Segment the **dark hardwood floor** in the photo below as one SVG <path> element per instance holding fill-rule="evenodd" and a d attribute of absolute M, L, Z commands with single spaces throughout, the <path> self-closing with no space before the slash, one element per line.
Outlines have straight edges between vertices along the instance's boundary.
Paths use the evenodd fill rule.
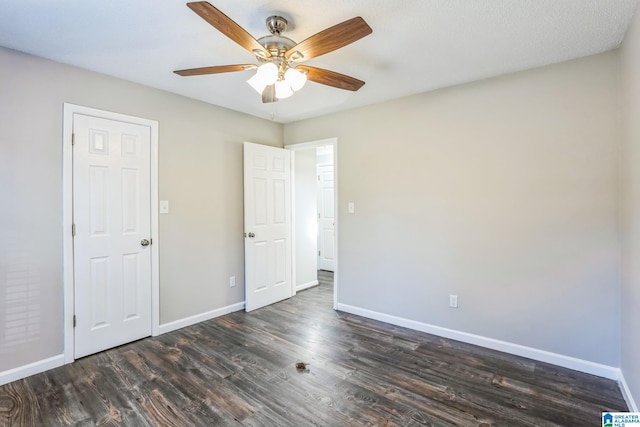
<path fill-rule="evenodd" d="M 320 286 L 299 293 L 292 299 L 249 313 L 237 312 L 154 338 L 149 338 L 85 358 L 68 365 L 0 387 L 0 426 L 107 426 L 445 426 L 601 426 L 601 411 L 627 411 L 617 384 L 609 380 L 425 334 L 332 310 L 332 274 L 320 271 Z M 307 370 L 297 371 L 295 362 L 308 362 Z"/>

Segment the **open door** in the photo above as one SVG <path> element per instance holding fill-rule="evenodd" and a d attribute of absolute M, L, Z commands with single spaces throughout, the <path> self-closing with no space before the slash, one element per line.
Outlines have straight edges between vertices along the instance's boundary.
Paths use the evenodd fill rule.
<path fill-rule="evenodd" d="M 292 297 L 292 270 L 290 154 L 289 150 L 245 142 L 244 147 L 244 220 L 245 264 L 245 310 L 250 311 Z"/>

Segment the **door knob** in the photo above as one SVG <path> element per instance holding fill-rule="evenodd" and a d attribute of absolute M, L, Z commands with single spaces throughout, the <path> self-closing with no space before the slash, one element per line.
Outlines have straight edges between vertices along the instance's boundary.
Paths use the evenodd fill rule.
<path fill-rule="evenodd" d="M 145 247 L 150 245 L 150 241 L 147 239 L 142 239 L 140 243 L 142 246 L 146 246 Z"/>
<path fill-rule="evenodd" d="M 249 238 L 253 238 L 255 237 L 255 233 L 251 232 L 249 232 L 248 235 Z"/>

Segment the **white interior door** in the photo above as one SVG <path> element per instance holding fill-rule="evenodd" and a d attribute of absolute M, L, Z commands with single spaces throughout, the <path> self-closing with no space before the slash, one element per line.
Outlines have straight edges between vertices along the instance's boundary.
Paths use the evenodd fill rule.
<path fill-rule="evenodd" d="M 247 312 L 282 300 L 292 296 L 292 256 L 291 225 L 290 152 L 284 149 L 249 143 L 244 143 L 244 217 L 245 239 L 245 305 Z"/>
<path fill-rule="evenodd" d="M 318 265 L 320 269 L 334 272 L 335 267 L 335 233 L 334 178 L 334 170 L 333 165 L 320 165 L 318 168 L 318 248 L 319 250 Z"/>
<path fill-rule="evenodd" d="M 149 246 L 151 233 L 150 144 L 150 127 L 75 114 L 73 118 L 74 145 L 73 150 L 73 218 L 75 231 L 74 244 L 74 303 L 76 324 L 74 338 L 75 357 L 78 358 L 151 335 L 152 319 L 151 286 L 151 251 Z"/>

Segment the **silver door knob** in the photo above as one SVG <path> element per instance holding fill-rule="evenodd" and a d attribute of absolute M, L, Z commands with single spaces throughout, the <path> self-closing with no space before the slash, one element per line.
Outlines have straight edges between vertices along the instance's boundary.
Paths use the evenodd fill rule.
<path fill-rule="evenodd" d="M 147 239 L 142 239 L 140 243 L 142 246 L 146 246 L 145 247 L 150 245 L 150 241 Z"/>
<path fill-rule="evenodd" d="M 249 238 L 253 238 L 255 237 L 255 233 L 251 232 L 249 232 L 248 235 Z"/>

